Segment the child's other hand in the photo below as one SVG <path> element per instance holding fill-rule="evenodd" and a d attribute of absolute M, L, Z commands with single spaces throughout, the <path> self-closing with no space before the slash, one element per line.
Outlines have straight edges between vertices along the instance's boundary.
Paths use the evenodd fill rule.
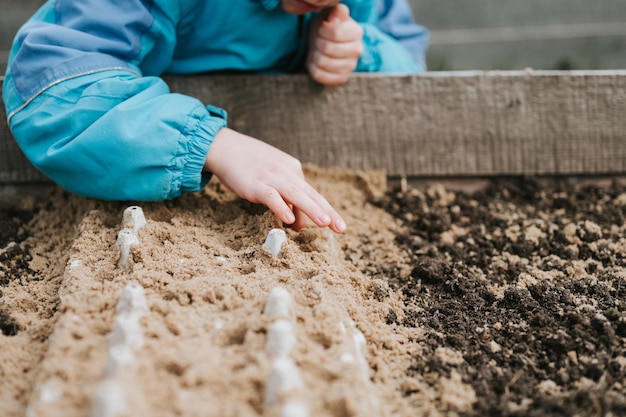
<path fill-rule="evenodd" d="M 317 82 L 326 86 L 337 86 L 346 82 L 356 67 L 363 50 L 363 28 L 350 17 L 348 7 L 341 3 L 326 9 L 316 17 L 311 26 L 309 51 L 306 64 L 311 77 Z"/>
<path fill-rule="evenodd" d="M 216 175 L 224 185 L 240 197 L 254 203 L 263 203 L 286 224 L 290 225 L 294 230 L 299 231 L 307 224 L 305 216 L 321 227 L 328 227 L 336 233 L 343 233 L 346 229 L 345 222 L 321 194 L 316 191 L 305 179 L 300 162 L 295 158 L 266 143 L 224 127 L 216 136 L 206 158 L 204 169 Z"/>

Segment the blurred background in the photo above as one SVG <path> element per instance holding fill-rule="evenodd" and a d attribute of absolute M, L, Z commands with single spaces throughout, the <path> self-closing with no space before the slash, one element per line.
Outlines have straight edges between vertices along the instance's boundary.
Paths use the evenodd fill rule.
<path fill-rule="evenodd" d="M 498 69 L 502 70 L 523 69 L 527 67 L 538 69 L 626 69 L 626 0 L 409 0 L 417 21 L 431 30 L 431 45 L 427 61 L 430 70 Z"/>
<path fill-rule="evenodd" d="M 417 22 L 431 30 L 431 45 L 428 57 L 429 70 L 512 70 L 530 67 L 536 69 L 626 69 L 626 0 L 409 0 Z M 44 0 L 0 0 L 0 73 L 4 75 L 8 51 L 15 33 L 22 23 L 42 4 Z"/>

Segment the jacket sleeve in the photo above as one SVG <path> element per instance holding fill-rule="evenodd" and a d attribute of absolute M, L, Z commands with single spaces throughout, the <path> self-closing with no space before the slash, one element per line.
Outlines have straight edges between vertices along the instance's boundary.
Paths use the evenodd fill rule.
<path fill-rule="evenodd" d="M 11 52 L 3 90 L 3 94 L 12 133 L 25 154 L 38 169 L 64 188 L 85 196 L 113 200 L 157 201 L 177 197 L 183 192 L 199 190 L 209 179 L 202 171 L 206 155 L 216 133 L 226 125 L 225 112 L 220 109 L 206 107 L 195 98 L 171 93 L 163 80 L 154 76 L 163 72 L 171 61 L 175 43 L 175 28 L 181 14 L 181 1 L 148 2 L 139 0 L 87 0 L 83 1 L 57 0 L 46 4 L 19 32 Z"/>
<path fill-rule="evenodd" d="M 414 59 L 424 68 L 426 68 L 426 54 L 428 49 L 429 37 L 429 31 L 423 26 L 415 23 L 412 10 L 407 0 L 378 0 L 378 26 L 382 32 L 387 34 L 397 41 L 410 52 Z"/>
<path fill-rule="evenodd" d="M 364 50 L 356 68 L 356 72 L 412 73 L 420 73 L 426 71 L 425 56 L 428 43 L 428 33 L 426 29 L 414 23 L 411 11 L 405 0 L 387 0 L 369 1 L 348 0 L 344 2 L 350 8 L 352 17 L 363 26 L 364 34 L 363 40 Z"/>

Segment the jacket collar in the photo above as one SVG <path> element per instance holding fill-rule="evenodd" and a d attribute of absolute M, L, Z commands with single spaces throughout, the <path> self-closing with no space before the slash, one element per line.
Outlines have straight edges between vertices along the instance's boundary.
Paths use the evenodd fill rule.
<path fill-rule="evenodd" d="M 280 1 L 281 0 L 260 0 L 262 4 L 266 9 L 271 11 L 272 10 L 276 8 L 279 5 Z"/>

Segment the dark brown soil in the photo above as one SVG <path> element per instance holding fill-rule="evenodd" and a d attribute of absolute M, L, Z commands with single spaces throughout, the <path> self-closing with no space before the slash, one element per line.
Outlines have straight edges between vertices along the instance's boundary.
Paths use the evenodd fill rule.
<path fill-rule="evenodd" d="M 28 223 L 35 213 L 35 209 L 20 209 L 13 207 L 0 208 L 0 299 L 3 295 L 2 288 L 7 286 L 11 280 L 18 279 L 22 273 L 28 270 L 28 264 L 31 259 L 27 247 L 19 244 L 24 241 L 28 235 L 27 228 Z M 19 329 L 19 325 L 4 308 L 4 304 L 0 302 L 0 330 L 4 336 L 13 336 L 17 334 Z"/>
<path fill-rule="evenodd" d="M 402 292 L 407 308 L 399 325 L 425 328 L 424 353 L 411 365 L 410 372 L 434 380 L 455 371 L 475 390 L 478 400 L 467 416 L 497 415 L 520 416 L 626 415 L 626 293 L 625 266 L 626 187 L 613 183 L 610 187 L 576 186 L 564 180 L 523 179 L 492 182 L 486 189 L 471 195 L 450 192 L 438 186 L 423 190 L 393 191 L 378 203 L 399 218 L 409 229 L 410 233 L 397 236 L 397 242 L 412 254 L 413 268 L 409 278 L 391 278 L 392 288 Z M 442 361 L 436 353 L 440 347 L 463 353 L 463 363 Z M 398 313 L 390 310 L 388 322 L 397 322 Z M 395 269 L 389 265 L 382 275 Z"/>

